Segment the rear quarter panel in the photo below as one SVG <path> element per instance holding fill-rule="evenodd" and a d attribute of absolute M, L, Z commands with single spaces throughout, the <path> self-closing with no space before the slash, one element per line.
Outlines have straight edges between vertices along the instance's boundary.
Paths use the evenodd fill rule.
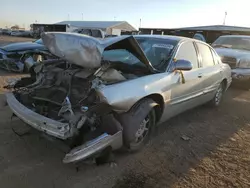
<path fill-rule="evenodd" d="M 226 90 L 231 84 L 232 80 L 231 73 L 231 69 L 229 65 L 224 63 L 221 63 L 222 73 L 223 79 L 226 79 L 227 81 L 227 87 Z"/>

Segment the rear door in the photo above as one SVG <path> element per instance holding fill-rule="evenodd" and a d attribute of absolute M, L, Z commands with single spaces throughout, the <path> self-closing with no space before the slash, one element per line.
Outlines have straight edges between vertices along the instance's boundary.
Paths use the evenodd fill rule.
<path fill-rule="evenodd" d="M 203 86 L 204 90 L 203 91 L 205 96 L 207 100 L 210 100 L 212 98 L 213 98 L 215 92 L 222 80 L 221 81 L 222 75 L 222 71 L 221 67 L 216 58 L 216 56 L 212 48 L 204 43 L 196 42 L 197 48 L 199 53 L 201 66 L 200 71 L 201 69 L 201 74 L 203 78 Z"/>

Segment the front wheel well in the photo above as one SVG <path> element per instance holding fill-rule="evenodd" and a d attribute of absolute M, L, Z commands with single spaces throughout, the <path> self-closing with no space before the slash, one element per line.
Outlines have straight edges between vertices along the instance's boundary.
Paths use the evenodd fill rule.
<path fill-rule="evenodd" d="M 163 113 L 164 107 L 164 100 L 162 95 L 158 94 L 152 94 L 150 95 L 149 95 L 143 98 L 143 99 L 148 98 L 149 98 L 155 101 L 158 105 L 154 107 L 154 108 L 156 115 L 156 121 L 157 123 L 160 119 Z"/>

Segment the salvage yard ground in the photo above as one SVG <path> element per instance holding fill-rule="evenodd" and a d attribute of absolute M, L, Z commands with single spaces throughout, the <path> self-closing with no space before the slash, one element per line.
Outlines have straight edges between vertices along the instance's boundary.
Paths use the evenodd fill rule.
<path fill-rule="evenodd" d="M 66 165 L 61 162 L 64 155 L 62 151 L 50 144 L 50 142 L 34 134 L 30 134 L 19 136 L 12 131 L 11 127 L 23 124 L 18 120 L 10 121 L 11 112 L 7 106 L 5 106 L 3 91 L 1 88 L 0 104 L 0 187 L 7 188 L 41 188 L 62 188 L 66 187 L 75 188 L 109 187 L 120 188 L 137 188 L 170 187 L 174 188 L 181 187 L 216 187 L 250 187 L 250 91 L 234 89 L 230 88 L 226 94 L 222 105 L 217 109 L 212 109 L 205 106 L 194 109 L 182 114 L 159 126 L 155 132 L 151 140 L 143 150 L 134 154 L 125 154 L 115 153 L 115 160 L 118 166 L 107 164 L 99 166 L 89 163 L 85 163 L 81 165 L 79 171 L 72 165 Z M 12 74 L 0 71 L 0 87 L 2 87 L 7 78 L 12 77 L 17 77 L 21 76 L 17 74 Z M 0 36 L 0 45 L 8 43 L 28 39 Z"/>

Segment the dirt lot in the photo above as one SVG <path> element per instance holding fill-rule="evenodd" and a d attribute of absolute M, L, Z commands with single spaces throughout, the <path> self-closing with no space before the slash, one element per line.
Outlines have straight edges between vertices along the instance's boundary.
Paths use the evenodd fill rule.
<path fill-rule="evenodd" d="M 24 42 L 29 41 L 33 41 L 36 40 L 32 38 L 20 37 L 16 37 L 4 35 L 0 35 L 0 46 L 11 43 L 16 42 Z"/>
<path fill-rule="evenodd" d="M 112 168 L 109 164 L 99 166 L 89 163 L 82 164 L 79 171 L 72 165 L 64 165 L 61 161 L 65 153 L 54 147 L 49 142 L 35 134 L 30 134 L 19 137 L 12 131 L 11 127 L 23 124 L 18 120 L 10 122 L 11 112 L 7 106 L 3 106 L 4 102 L 4 97 L 1 93 L 0 99 L 1 103 L 0 114 L 0 187 L 9 188 L 21 187 L 28 188 L 39 187 L 54 188 L 58 187 L 85 188 L 100 187 L 131 188 L 176 187 L 216 187 L 250 187 L 250 91 L 239 90 L 230 88 L 226 94 L 222 105 L 217 109 L 212 109 L 204 106 L 191 110 L 172 119 L 158 127 L 151 140 L 143 150 L 138 153 L 132 154 L 115 154 L 117 166 Z M 0 75 L 2 86 L 9 74 L 2 71 Z"/>

